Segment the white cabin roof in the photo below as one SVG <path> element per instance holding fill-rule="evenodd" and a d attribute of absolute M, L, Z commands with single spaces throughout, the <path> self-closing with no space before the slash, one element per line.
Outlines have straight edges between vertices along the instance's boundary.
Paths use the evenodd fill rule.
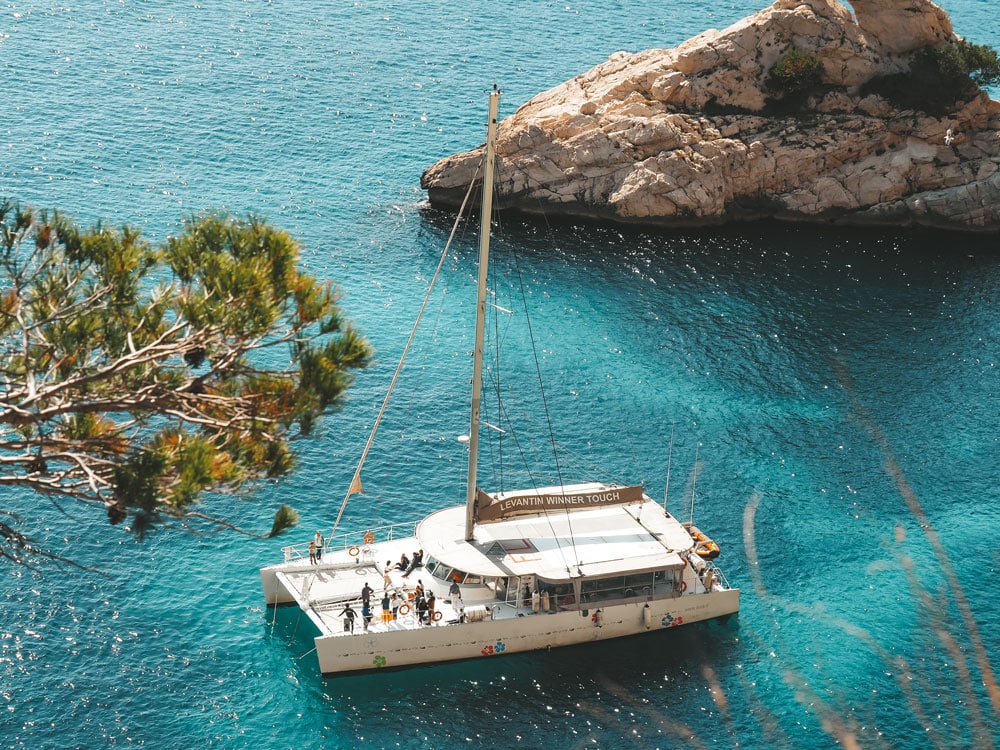
<path fill-rule="evenodd" d="M 473 543 L 465 542 L 465 507 L 456 506 L 431 514 L 417 526 L 416 535 L 425 554 L 465 572 L 486 576 L 521 576 L 536 575 L 553 582 L 568 581 L 582 577 L 621 575 L 684 566 L 679 553 L 692 547 L 693 541 L 686 529 L 653 500 L 643 494 L 643 502 L 625 505 L 533 514 L 475 526 Z M 565 489 L 601 487 L 590 483 Z"/>

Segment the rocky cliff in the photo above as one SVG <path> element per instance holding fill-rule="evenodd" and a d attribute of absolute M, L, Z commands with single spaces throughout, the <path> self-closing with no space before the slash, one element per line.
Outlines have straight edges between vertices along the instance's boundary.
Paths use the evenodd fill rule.
<path fill-rule="evenodd" d="M 761 218 L 846 224 L 921 225 L 980 232 L 1000 232 L 1000 104 L 977 92 L 943 111 L 930 113 L 918 104 L 903 107 L 872 91 L 872 82 L 910 71 L 915 50 L 956 40 L 948 14 L 928 0 L 852 0 L 853 14 L 835 0 L 781 0 L 722 31 L 709 30 L 673 49 L 613 54 L 608 61 L 530 100 L 499 126 L 497 204 L 519 210 L 672 226 L 688 226 Z M 422 184 L 433 204 L 457 206 L 483 157 L 481 148 L 446 158 L 423 173 Z M 817 65 L 815 85 L 795 96 L 775 90 L 771 70 L 793 48 Z"/>

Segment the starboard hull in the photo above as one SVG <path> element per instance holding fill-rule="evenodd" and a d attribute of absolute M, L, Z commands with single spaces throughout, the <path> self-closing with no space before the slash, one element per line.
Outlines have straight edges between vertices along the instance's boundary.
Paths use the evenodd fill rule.
<path fill-rule="evenodd" d="M 688 624 L 729 616 L 739 610 L 739 589 L 729 589 L 665 600 L 620 604 L 588 610 L 532 614 L 520 617 L 426 626 L 420 629 L 372 633 L 358 632 L 348 638 L 339 634 L 316 636 L 315 643 L 320 669 L 325 677 L 482 658 L 597 642 L 673 628 Z"/>

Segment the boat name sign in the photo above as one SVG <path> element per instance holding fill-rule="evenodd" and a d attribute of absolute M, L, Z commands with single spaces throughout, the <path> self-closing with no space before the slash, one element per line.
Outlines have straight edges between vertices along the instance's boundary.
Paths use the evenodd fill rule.
<path fill-rule="evenodd" d="M 517 515 L 538 513 L 553 510 L 566 510 L 635 503 L 643 501 L 642 486 L 630 486 L 626 487 L 606 488 L 591 492 L 582 492 L 570 494 L 533 494 L 494 498 L 479 489 L 477 496 L 478 514 L 476 519 L 480 522 L 489 522 L 500 521 Z"/>

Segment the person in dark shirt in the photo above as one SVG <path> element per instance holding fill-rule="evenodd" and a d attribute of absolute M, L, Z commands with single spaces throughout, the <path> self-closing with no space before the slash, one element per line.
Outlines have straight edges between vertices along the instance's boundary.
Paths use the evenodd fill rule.
<path fill-rule="evenodd" d="M 356 613 L 351 606 L 349 602 L 341 614 L 345 617 L 344 623 L 345 627 L 345 630 L 349 630 L 353 635 Z"/>
<path fill-rule="evenodd" d="M 385 592 L 383 597 L 381 601 L 382 611 L 382 620 L 384 623 L 391 621 L 390 602 L 390 598 L 388 592 Z"/>
<path fill-rule="evenodd" d="M 423 550 L 414 551 L 413 557 L 408 567 L 403 576 L 403 577 L 407 577 L 414 569 L 423 565 Z"/>
<path fill-rule="evenodd" d="M 427 605 L 428 623 L 432 623 L 434 620 L 435 609 L 436 603 L 436 598 L 434 592 L 430 591 L 427 597 Z"/>
<path fill-rule="evenodd" d="M 363 606 L 369 606 L 370 602 L 371 594 L 373 593 L 373 589 L 369 585 L 367 580 L 361 592 L 361 597 Z"/>

